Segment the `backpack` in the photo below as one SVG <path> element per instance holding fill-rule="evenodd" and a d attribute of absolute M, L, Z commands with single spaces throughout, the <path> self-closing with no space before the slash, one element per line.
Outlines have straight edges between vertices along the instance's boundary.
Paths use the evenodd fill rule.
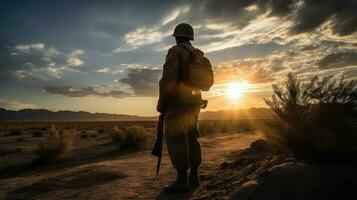
<path fill-rule="evenodd" d="M 192 50 L 188 47 L 184 45 L 181 46 L 188 51 L 189 55 L 183 65 L 181 71 L 181 81 L 194 88 L 196 88 L 202 91 L 208 91 L 213 84 L 214 82 L 214 77 L 211 63 L 210 62 L 204 55 L 202 51 L 198 49 L 194 49 Z"/>

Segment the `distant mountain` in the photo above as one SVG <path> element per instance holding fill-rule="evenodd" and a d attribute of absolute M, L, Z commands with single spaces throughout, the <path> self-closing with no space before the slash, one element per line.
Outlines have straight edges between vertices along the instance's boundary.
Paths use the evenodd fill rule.
<path fill-rule="evenodd" d="M 208 120 L 229 119 L 268 119 L 273 117 L 271 110 L 267 108 L 249 108 L 249 109 L 229 110 L 214 111 L 210 111 L 202 112 L 200 115 L 200 119 L 203 120 Z"/>
<path fill-rule="evenodd" d="M 157 116 L 147 117 L 140 116 L 119 114 L 97 113 L 93 113 L 81 111 L 76 112 L 74 111 L 58 111 L 56 112 L 44 109 L 23 109 L 18 111 L 8 110 L 0 107 L 0 121 L 135 121 L 156 120 Z M 208 120 L 231 119 L 258 119 L 271 118 L 272 115 L 269 109 L 263 108 L 252 108 L 248 109 L 235 110 L 219 111 L 212 111 L 202 112 L 200 115 L 200 120 Z"/>
<path fill-rule="evenodd" d="M 149 120 L 153 120 L 157 117 L 144 117 L 132 115 L 115 114 L 101 113 L 93 113 L 81 111 L 76 112 L 74 111 L 59 111 L 55 112 L 44 109 L 23 109 L 18 111 L 8 110 L 0 108 L 0 120 L 3 121 L 134 121 Z"/>

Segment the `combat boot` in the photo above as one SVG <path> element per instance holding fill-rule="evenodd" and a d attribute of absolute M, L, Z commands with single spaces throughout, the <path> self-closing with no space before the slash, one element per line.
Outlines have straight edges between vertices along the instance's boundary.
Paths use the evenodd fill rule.
<path fill-rule="evenodd" d="M 199 187 L 200 183 L 198 173 L 198 167 L 192 167 L 190 171 L 189 180 L 190 186 L 191 188 L 195 188 Z"/>
<path fill-rule="evenodd" d="M 189 189 L 187 177 L 187 171 L 185 170 L 181 171 L 177 171 L 177 176 L 175 181 L 170 185 L 165 187 L 163 191 L 166 193 L 182 193 L 189 192 Z"/>

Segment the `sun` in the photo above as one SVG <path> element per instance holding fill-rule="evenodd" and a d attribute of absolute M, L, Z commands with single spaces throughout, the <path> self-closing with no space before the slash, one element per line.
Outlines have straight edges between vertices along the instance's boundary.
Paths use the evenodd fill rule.
<path fill-rule="evenodd" d="M 225 94 L 229 99 L 234 100 L 238 100 L 242 95 L 249 87 L 249 83 L 246 81 L 242 82 L 233 82 L 228 84 L 226 88 Z"/>

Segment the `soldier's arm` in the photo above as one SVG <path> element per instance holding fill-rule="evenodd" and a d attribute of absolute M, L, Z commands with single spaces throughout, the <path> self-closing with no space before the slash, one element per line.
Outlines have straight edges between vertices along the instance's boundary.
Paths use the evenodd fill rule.
<path fill-rule="evenodd" d="M 179 58 L 176 52 L 172 49 L 170 49 L 167 54 L 165 63 L 163 67 L 163 73 L 159 83 L 160 90 L 160 94 L 159 101 L 157 107 L 157 111 L 162 112 L 165 108 L 167 104 L 168 98 L 168 97 L 172 95 L 175 89 L 177 82 L 179 70 L 179 62 L 180 64 Z"/>

